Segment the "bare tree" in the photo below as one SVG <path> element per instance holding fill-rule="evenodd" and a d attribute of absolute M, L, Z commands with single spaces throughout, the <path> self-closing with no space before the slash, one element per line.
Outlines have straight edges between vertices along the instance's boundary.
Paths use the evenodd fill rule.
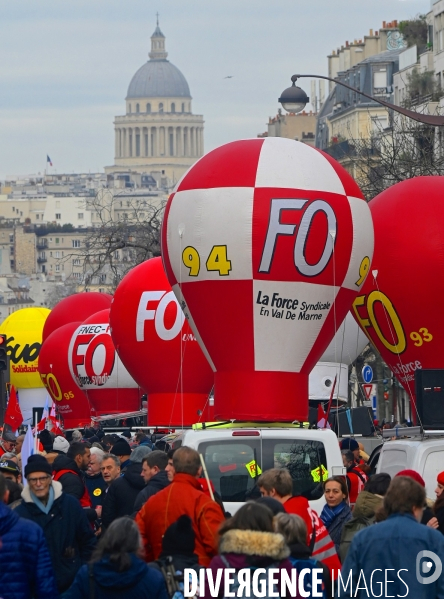
<path fill-rule="evenodd" d="M 419 176 L 442 175 L 444 171 L 444 157 L 442 133 L 440 128 L 424 125 L 397 115 L 391 117 L 391 127 L 383 130 L 376 130 L 371 138 L 349 139 L 345 142 L 331 146 L 329 152 L 340 161 L 354 177 L 368 201 L 390 186 L 407 179 Z"/>
<path fill-rule="evenodd" d="M 74 294 L 77 292 L 77 284 L 73 281 L 64 281 L 66 282 L 56 284 L 50 287 L 49 291 L 46 295 L 46 304 L 48 308 L 52 309 L 58 303 L 65 298 Z"/>
<path fill-rule="evenodd" d="M 160 256 L 160 229 L 166 201 L 165 197 L 154 193 L 129 193 L 124 190 L 116 194 L 114 190 L 104 189 L 99 191 L 95 197 L 87 200 L 86 206 L 93 214 L 93 226 L 86 233 L 82 250 L 77 255 L 83 258 L 85 287 L 96 284 L 103 284 L 114 290 L 127 272 L 136 265 L 152 257 Z"/>

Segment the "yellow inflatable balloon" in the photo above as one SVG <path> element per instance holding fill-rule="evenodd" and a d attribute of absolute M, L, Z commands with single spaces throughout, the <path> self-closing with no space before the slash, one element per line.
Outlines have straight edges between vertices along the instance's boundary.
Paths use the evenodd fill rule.
<path fill-rule="evenodd" d="M 38 370 L 38 356 L 41 348 L 43 327 L 50 310 L 42 307 L 20 309 L 6 318 L 0 326 L 0 334 L 7 335 L 7 352 L 10 357 L 10 382 L 18 389 L 38 388 L 43 386 Z"/>

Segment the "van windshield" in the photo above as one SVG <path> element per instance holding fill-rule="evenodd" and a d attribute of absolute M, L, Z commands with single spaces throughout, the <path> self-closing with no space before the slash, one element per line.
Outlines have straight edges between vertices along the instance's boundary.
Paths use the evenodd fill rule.
<path fill-rule="evenodd" d="M 243 502 L 253 498 L 251 494 L 255 489 L 255 481 L 262 472 L 260 467 L 261 445 L 260 439 L 248 440 L 238 442 L 228 441 L 222 441 L 203 443 L 199 445 L 199 450 L 203 454 L 209 477 L 224 502 Z M 255 497 L 259 497 L 260 493 L 256 491 Z"/>
<path fill-rule="evenodd" d="M 302 495 L 309 500 L 319 499 L 323 495 L 322 481 L 328 477 L 326 454 L 323 442 L 312 440 L 247 438 L 240 440 L 232 440 L 212 442 L 206 442 L 199 445 L 199 451 L 203 454 L 209 477 L 224 502 L 242 502 L 260 497 L 260 492 L 256 485 L 256 480 L 262 472 L 271 468 L 288 468 L 293 480 L 293 495 Z"/>
<path fill-rule="evenodd" d="M 262 447 L 263 469 L 276 468 L 288 468 L 293 480 L 293 495 L 302 495 L 309 500 L 319 499 L 323 494 L 322 482 L 328 478 L 327 463 L 325 449 L 323 443 L 315 440 L 275 439 L 265 439 Z"/>

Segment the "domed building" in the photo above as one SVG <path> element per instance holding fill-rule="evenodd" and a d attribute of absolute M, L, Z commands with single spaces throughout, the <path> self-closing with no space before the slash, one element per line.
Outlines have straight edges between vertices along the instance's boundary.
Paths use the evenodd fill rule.
<path fill-rule="evenodd" d="M 170 184 L 174 184 L 198 158 L 203 155 L 203 115 L 192 115 L 192 99 L 188 83 L 180 70 L 167 60 L 167 53 L 165 47 L 165 37 L 158 24 L 151 38 L 151 50 L 148 61 L 135 73 L 129 85 L 126 100 L 126 115 L 115 117 L 115 165 L 105 169 L 108 173 L 126 171 L 141 173 L 157 172 L 168 179 Z"/>

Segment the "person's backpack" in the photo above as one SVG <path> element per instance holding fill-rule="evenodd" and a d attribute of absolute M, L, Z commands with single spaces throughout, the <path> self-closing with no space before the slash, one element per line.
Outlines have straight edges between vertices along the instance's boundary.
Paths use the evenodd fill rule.
<path fill-rule="evenodd" d="M 249 589 L 245 588 L 243 594 L 238 594 L 240 585 L 236 572 L 234 576 L 234 582 L 230 586 L 229 592 L 233 595 L 234 592 L 234 597 L 255 597 L 252 587 L 251 585 Z M 265 595 L 262 599 L 268 599 L 271 597 L 268 585 L 268 569 L 275 569 L 279 566 L 276 562 L 264 568 L 265 572 L 262 572 L 258 579 L 258 587 L 262 586 L 262 582 L 264 580 L 267 591 Z M 274 597 L 280 596 L 280 584 L 275 584 L 273 589 Z M 223 554 L 219 555 L 226 568 L 233 568 Z M 249 568 L 252 572 L 256 570 L 256 568 L 250 566 Z M 251 583 L 252 581 L 252 575 L 251 577 Z"/>
<path fill-rule="evenodd" d="M 319 569 L 322 565 L 314 559 L 299 559 L 289 556 L 289 560 L 294 568 L 300 573 L 304 568 L 310 570 L 310 573 L 314 569 Z M 312 585 L 312 574 L 306 574 L 303 579 L 304 585 L 304 590 L 307 594 L 303 596 L 310 598 L 313 597 L 312 592 L 313 592 Z M 324 587 L 322 591 L 322 598 L 325 599 L 328 597 L 325 582 Z"/>
<path fill-rule="evenodd" d="M 165 580 L 168 594 L 171 599 L 184 599 L 184 572 L 175 569 L 172 558 L 173 557 L 169 556 L 167 557 L 156 560 L 156 562 Z M 196 596 L 199 597 L 199 589 L 198 587 Z"/>
<path fill-rule="evenodd" d="M 374 523 L 374 518 L 368 518 L 361 516 L 363 517 L 354 517 L 344 524 L 341 535 L 341 538 L 339 552 L 341 563 L 344 563 L 346 557 L 352 541 L 356 533 Z"/>

